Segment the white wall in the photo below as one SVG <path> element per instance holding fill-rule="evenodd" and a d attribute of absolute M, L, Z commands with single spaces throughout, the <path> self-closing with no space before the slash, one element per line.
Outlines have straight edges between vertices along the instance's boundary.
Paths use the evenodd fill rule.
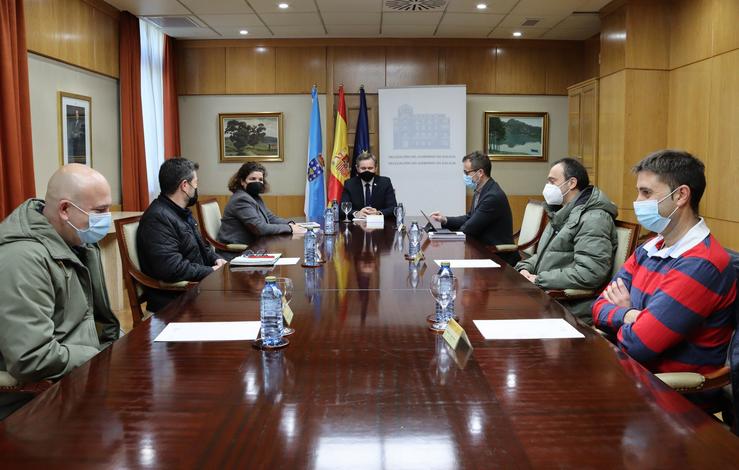
<path fill-rule="evenodd" d="M 568 155 L 568 98 L 564 96 L 516 96 L 494 95 L 467 95 L 467 151 L 483 150 L 484 129 L 483 118 L 485 111 L 506 111 L 549 112 L 549 143 L 548 156 L 550 163 Z M 512 195 L 530 195 L 541 194 L 550 166 L 548 162 L 508 162 L 492 161 L 492 176 L 501 186 L 506 193 Z"/>
<path fill-rule="evenodd" d="M 92 151 L 92 166 L 106 177 L 111 186 L 113 203 L 119 205 L 121 200 L 120 169 L 120 122 L 118 84 L 117 80 L 29 53 L 28 58 L 33 150 L 36 193 L 38 197 L 44 197 L 48 180 L 60 165 L 58 91 L 62 91 L 92 97 L 91 113 Z"/>
<path fill-rule="evenodd" d="M 305 192 L 308 137 L 310 123 L 311 103 L 310 93 L 301 95 L 241 96 L 179 96 L 180 131 L 182 156 L 199 163 L 200 167 L 198 174 L 200 194 L 228 194 L 227 185 L 229 179 L 240 167 L 241 163 L 219 163 L 219 132 L 218 113 L 283 112 L 284 162 L 263 162 L 268 174 L 267 178 L 271 187 L 270 194 L 277 195 L 301 195 Z M 326 156 L 326 148 L 332 149 L 333 143 L 326 143 L 326 95 L 319 95 L 319 104 L 322 122 L 323 152 L 325 163 L 331 161 Z"/>

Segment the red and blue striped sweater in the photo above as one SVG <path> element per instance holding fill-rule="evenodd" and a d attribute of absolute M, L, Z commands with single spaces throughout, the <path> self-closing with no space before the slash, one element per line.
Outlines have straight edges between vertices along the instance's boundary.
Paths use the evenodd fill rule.
<path fill-rule="evenodd" d="M 601 294 L 593 305 L 594 324 L 599 328 L 616 333 L 619 346 L 632 357 L 653 372 L 696 372 L 705 374 L 724 366 L 728 347 L 734 327 L 736 287 L 736 274 L 729 255 L 712 235 L 708 236 L 677 258 L 650 257 L 642 246 L 638 247 L 613 279 L 621 278 L 630 293 L 632 307 L 623 308 L 610 303 Z M 636 321 L 625 325 L 623 321 L 626 312 L 632 309 L 642 310 Z"/>

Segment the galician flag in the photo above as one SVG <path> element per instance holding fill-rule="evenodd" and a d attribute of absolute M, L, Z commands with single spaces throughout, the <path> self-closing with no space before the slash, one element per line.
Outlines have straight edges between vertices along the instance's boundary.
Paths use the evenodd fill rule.
<path fill-rule="evenodd" d="M 322 154 L 322 139 L 320 119 L 320 113 L 316 87 L 314 86 L 312 92 L 312 110 L 310 120 L 310 125 L 308 147 L 307 172 L 304 212 L 308 221 L 319 221 L 323 216 L 326 204 L 324 177 L 324 162 Z"/>
<path fill-rule="evenodd" d="M 334 143 L 331 161 L 330 172 L 328 176 L 328 201 L 336 200 L 340 202 L 345 182 L 350 176 L 350 167 L 351 163 L 348 155 L 347 134 L 347 124 L 346 109 L 343 85 L 339 87 L 339 100 L 336 118 Z"/>

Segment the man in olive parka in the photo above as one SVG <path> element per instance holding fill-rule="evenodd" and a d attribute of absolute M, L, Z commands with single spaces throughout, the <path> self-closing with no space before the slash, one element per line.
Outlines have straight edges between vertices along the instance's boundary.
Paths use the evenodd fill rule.
<path fill-rule="evenodd" d="M 110 223 L 111 190 L 109 184 L 100 173 L 84 165 L 70 164 L 58 169 L 49 181 L 45 200 L 29 199 L 13 211 L 0 225 L 0 385 L 10 386 L 48 379 L 57 379 L 84 363 L 119 336 L 119 322 L 110 308 L 97 241 L 107 233 Z M 0 397 L 0 420 L 27 401 L 29 397 L 13 393 L 2 393 Z"/>
<path fill-rule="evenodd" d="M 518 263 L 515 268 L 525 277 L 536 285 L 546 290 L 582 289 L 595 290 L 601 287 L 610 279 L 617 242 L 615 223 L 617 208 L 601 190 L 590 185 L 587 171 L 579 161 L 571 158 L 564 158 L 555 163 L 550 170 L 547 184 L 543 192 L 547 206 L 549 221 L 538 244 L 536 254 Z M 598 292 L 590 299 L 562 302 L 573 314 L 588 324 L 592 324 L 591 304 Z"/>

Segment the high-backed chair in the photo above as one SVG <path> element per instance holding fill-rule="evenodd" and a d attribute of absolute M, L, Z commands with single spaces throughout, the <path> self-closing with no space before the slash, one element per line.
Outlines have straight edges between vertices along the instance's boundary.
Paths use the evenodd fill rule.
<path fill-rule="evenodd" d="M 547 223 L 547 217 L 545 209 L 545 203 L 541 201 L 530 199 L 526 206 L 522 222 L 521 229 L 512 236 L 517 242 L 513 244 L 497 245 L 491 247 L 491 251 L 495 253 L 503 253 L 519 251 L 524 258 L 535 254 L 536 246 L 543 233 Z"/>
<path fill-rule="evenodd" d="M 611 273 L 605 285 L 594 290 L 586 289 L 577 289 L 550 290 L 546 293 L 551 297 L 557 300 L 571 300 L 593 298 L 597 296 L 607 284 L 618 272 L 622 266 L 636 248 L 639 237 L 640 225 L 628 222 L 618 220 L 615 222 L 617 235 L 617 246 Z"/>
<path fill-rule="evenodd" d="M 200 228 L 203 238 L 217 250 L 238 253 L 245 251 L 248 246 L 244 244 L 225 244 L 215 240 L 220 229 L 221 221 L 221 212 L 217 199 L 211 198 L 202 201 L 198 201 L 196 205 L 197 214 L 200 221 Z"/>
<path fill-rule="evenodd" d="M 183 281 L 172 283 L 159 281 L 141 272 L 136 242 L 136 236 L 141 215 L 115 220 L 116 233 L 124 274 L 124 280 L 131 308 L 134 327 L 147 316 L 140 306 L 146 301 L 144 287 L 170 291 L 183 291 L 198 284 L 194 282 Z"/>
<path fill-rule="evenodd" d="M 712 412 L 722 411 L 725 422 L 732 422 L 732 431 L 739 436 L 739 385 L 739 336 L 737 332 L 739 325 L 739 298 L 735 302 L 734 314 L 735 330 L 729 347 L 725 366 L 714 372 L 706 375 L 688 372 L 662 373 L 655 375 L 673 389 L 686 395 L 724 388 L 728 399 L 718 403 L 716 408 L 708 410 Z M 727 250 L 731 256 L 733 265 L 739 277 L 739 253 L 731 250 Z"/>

